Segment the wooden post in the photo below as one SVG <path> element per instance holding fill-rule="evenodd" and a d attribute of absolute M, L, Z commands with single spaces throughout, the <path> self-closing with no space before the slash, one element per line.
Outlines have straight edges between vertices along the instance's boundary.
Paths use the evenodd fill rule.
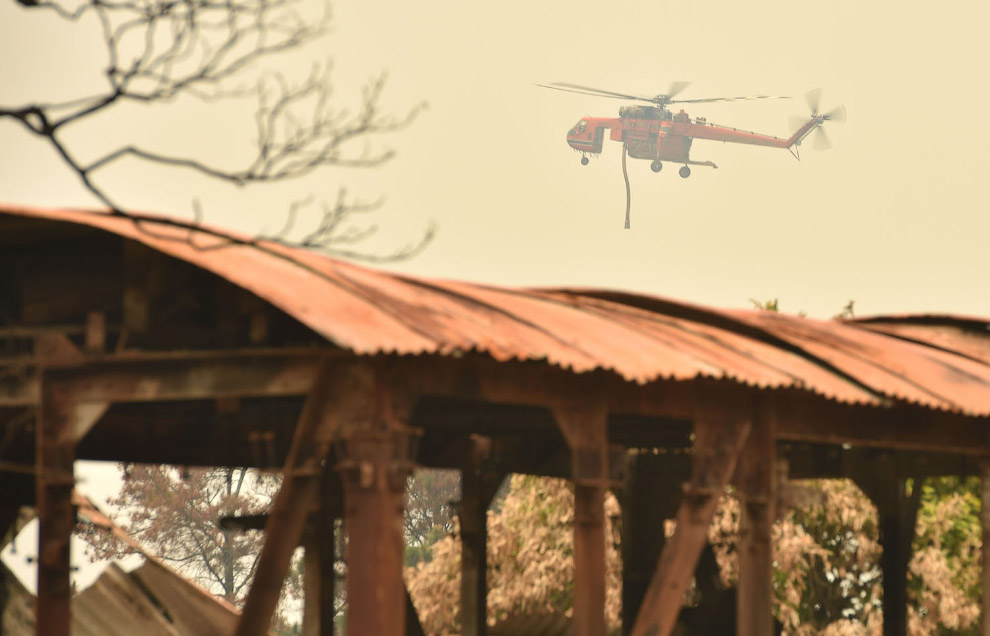
<path fill-rule="evenodd" d="M 303 605 L 302 636 L 324 636 L 321 632 L 323 627 L 323 623 L 320 609 L 321 593 L 323 585 L 321 567 L 320 542 L 314 534 L 304 542 L 303 569 Z"/>
<path fill-rule="evenodd" d="M 303 636 L 333 636 L 335 632 L 334 617 L 334 594 L 335 590 L 334 569 L 335 547 L 334 512 L 339 506 L 339 501 L 334 500 L 340 496 L 339 485 L 326 468 L 320 483 L 320 506 L 310 517 L 311 525 L 304 548 L 304 587 Z"/>
<path fill-rule="evenodd" d="M 907 636 L 907 595 L 906 591 L 907 561 L 902 555 L 905 550 L 905 542 L 909 543 L 913 538 L 913 524 L 910 532 L 901 521 L 899 501 L 903 496 L 903 481 L 899 479 L 881 485 L 887 489 L 893 490 L 878 502 L 879 531 L 882 548 L 881 563 L 883 574 L 883 636 Z"/>
<path fill-rule="evenodd" d="M 736 622 L 738 636 L 767 636 L 773 633 L 773 602 L 772 581 L 773 559 L 771 532 L 775 514 L 777 476 L 776 471 L 776 449 L 773 418 L 762 412 L 754 420 L 751 432 L 739 461 L 737 477 L 741 504 L 739 547 L 739 573 Z"/>
<path fill-rule="evenodd" d="M 484 636 L 487 631 L 486 619 L 487 587 L 487 557 L 486 506 L 481 503 L 481 476 L 470 469 L 462 473 L 461 513 L 460 520 L 461 561 L 461 619 L 463 636 Z"/>
<path fill-rule="evenodd" d="M 273 503 L 265 529 L 265 542 L 243 610 L 235 632 L 236 636 L 261 636 L 267 632 L 293 552 L 299 544 L 307 517 L 318 496 L 323 463 L 330 451 L 331 443 L 342 419 L 366 420 L 373 416 L 374 374 L 364 367 L 335 367 L 331 361 L 324 361 L 318 372 L 296 429 L 283 472 L 283 483 Z M 370 416 L 367 404 L 373 404 Z"/>
<path fill-rule="evenodd" d="M 990 460 L 981 464 L 981 510 L 982 532 L 982 567 L 981 576 L 982 586 L 981 609 L 981 636 L 990 636 Z"/>
<path fill-rule="evenodd" d="M 856 482 L 877 507 L 880 542 L 882 547 L 881 564 L 883 575 L 883 636 L 907 636 L 907 576 L 915 530 L 917 512 L 920 499 L 921 479 L 913 478 L 911 493 L 907 493 L 907 482 L 890 454 L 884 454 L 871 466 L 869 471 L 857 474 Z"/>
<path fill-rule="evenodd" d="M 605 636 L 605 547 L 604 496 L 608 478 L 607 409 L 604 403 L 588 401 L 554 407 L 555 418 L 572 451 L 574 491 L 574 561 L 575 565 L 574 620 L 574 636 Z"/>
<path fill-rule="evenodd" d="M 737 414 L 724 407 L 701 410 L 694 422 L 694 457 L 691 482 L 687 487 L 677 514 L 675 533 L 666 544 L 651 581 L 632 632 L 632 636 L 669 636 L 674 627 L 685 592 L 693 576 L 701 551 L 707 540 L 707 531 L 718 501 L 735 470 L 737 461 L 750 429 L 748 410 Z"/>
<path fill-rule="evenodd" d="M 680 499 L 681 485 L 687 478 L 687 474 L 679 474 L 686 466 L 686 455 L 656 454 L 648 451 L 634 455 L 630 458 L 622 500 L 622 541 L 623 560 L 622 609 L 623 634 L 630 634 L 655 568 L 660 558 L 665 542 L 665 520 L 675 516 Z"/>
<path fill-rule="evenodd" d="M 71 621 L 70 541 L 75 524 L 75 512 L 71 502 L 71 494 L 74 486 L 73 469 L 75 454 L 75 440 L 72 429 L 72 402 L 68 391 L 42 374 L 41 407 L 36 430 L 36 498 L 39 523 L 37 587 L 37 599 L 35 605 L 35 633 L 41 636 L 69 636 Z"/>
<path fill-rule="evenodd" d="M 351 636 L 404 636 L 406 628 L 406 593 L 402 578 L 404 549 L 402 517 L 406 482 L 409 472 L 408 454 L 411 431 L 358 430 L 351 433 L 344 443 L 343 458 L 338 467 L 342 474 L 345 488 L 344 520 L 348 539 L 346 561 L 348 565 L 347 588 L 348 612 L 346 633 Z"/>
<path fill-rule="evenodd" d="M 460 521 L 461 563 L 461 620 L 463 636 L 484 636 L 487 632 L 487 511 L 498 484 L 486 466 L 491 444 L 490 439 L 477 436 L 471 436 L 468 460 L 462 469 Z"/>

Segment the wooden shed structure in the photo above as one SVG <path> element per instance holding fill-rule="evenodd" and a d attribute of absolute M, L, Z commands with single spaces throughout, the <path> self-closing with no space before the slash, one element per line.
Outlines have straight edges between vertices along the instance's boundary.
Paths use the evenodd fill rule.
<path fill-rule="evenodd" d="M 752 636 L 772 634 L 770 531 L 782 476 L 852 476 L 878 505 L 883 550 L 885 636 L 902 636 L 906 629 L 906 572 L 918 494 L 905 491 L 908 478 L 979 471 L 990 450 L 990 319 L 952 316 L 887 316 L 845 321 L 823 321 L 759 311 L 719 310 L 661 298 L 605 290 L 519 289 L 400 276 L 345 263 L 308 251 L 154 217 L 133 218 L 87 211 L 32 209 L 0 206 L 0 528 L 5 528 L 21 505 L 37 505 L 40 519 L 37 633 L 69 635 L 69 536 L 76 518 L 71 499 L 74 459 L 282 468 L 285 480 L 266 524 L 265 548 L 236 634 L 263 634 L 290 558 L 308 523 L 307 561 L 316 573 L 330 572 L 333 518 L 342 517 L 348 533 L 348 635 L 395 636 L 417 630 L 402 583 L 401 509 L 407 474 L 414 464 L 462 470 L 462 619 L 465 636 L 485 634 L 485 509 L 501 477 L 510 472 L 565 476 L 575 482 L 575 592 L 573 630 L 579 636 L 604 635 L 604 490 L 623 490 L 624 632 L 638 636 L 669 634 L 698 559 L 716 500 L 730 481 L 743 501 L 736 634 Z M 307 634 L 331 634 L 332 577 L 316 575 L 307 580 Z M 677 531 L 664 542 L 663 519 L 677 516 Z"/>

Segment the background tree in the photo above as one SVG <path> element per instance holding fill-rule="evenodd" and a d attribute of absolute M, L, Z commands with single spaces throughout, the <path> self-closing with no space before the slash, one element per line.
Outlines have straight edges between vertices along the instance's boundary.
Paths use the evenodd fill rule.
<path fill-rule="evenodd" d="M 103 67 L 92 69 L 91 93 L 60 96 L 50 102 L 28 94 L 18 103 L 0 106 L 0 119 L 13 120 L 52 149 L 91 194 L 115 214 L 125 214 L 129 204 L 119 199 L 103 175 L 112 166 L 128 163 L 188 170 L 212 180 L 239 186 L 289 182 L 327 167 L 373 168 L 389 160 L 394 153 L 377 145 L 378 138 L 406 127 L 421 109 L 419 105 L 396 117 L 382 111 L 383 75 L 369 82 L 356 106 L 336 105 L 329 79 L 329 63 L 313 64 L 310 74 L 293 79 L 269 69 L 290 53 L 297 53 L 326 34 L 329 22 L 327 8 L 308 6 L 299 0 L 19 0 L 26 10 L 49 13 L 54 20 L 73 24 L 79 45 L 103 50 Z M 382 201 L 370 203 L 350 197 L 342 186 L 333 200 L 319 204 L 303 193 L 296 197 L 282 229 L 264 238 L 324 248 L 340 254 L 359 255 L 352 246 L 378 229 L 373 225 L 355 225 L 355 215 L 377 209 Z M 206 102 L 211 109 L 223 106 L 230 115 L 209 141 L 200 138 L 179 154 L 137 142 L 138 131 L 167 127 L 166 108 L 192 99 Z M 79 142 L 74 130 L 85 124 L 103 130 L 126 129 L 125 120 L 133 126 L 124 140 L 106 149 Z M 298 212 L 309 204 L 320 208 L 315 229 L 301 234 L 294 228 Z M 213 149 L 238 147 L 243 138 L 254 137 L 254 150 L 225 162 Z M 429 228 L 422 238 L 391 254 L 387 258 L 407 257 L 423 246 L 433 233 Z M 60 86 L 59 78 L 37 78 L 36 88 Z M 132 125 L 140 111 L 140 125 Z M 245 110 L 245 99 L 255 105 Z M 197 218 L 201 211 L 193 200 Z"/>
<path fill-rule="evenodd" d="M 431 558 L 431 548 L 438 541 L 452 532 L 454 528 L 455 506 L 460 497 L 460 476 L 458 471 L 425 469 L 415 471 L 407 481 L 404 532 L 406 543 L 406 565 L 410 566 Z"/>
<path fill-rule="evenodd" d="M 238 606 L 243 602 L 253 576 L 264 541 L 261 531 L 244 531 L 221 528 L 220 519 L 226 516 L 259 514 L 268 510 L 279 485 L 278 477 L 240 468 L 188 469 L 163 465 L 130 465 L 121 467 L 125 477 L 120 494 L 106 502 L 118 511 L 115 516 L 121 527 L 151 553 L 233 605 Z M 92 558 L 113 559 L 133 553 L 132 549 L 103 534 L 90 534 L 89 538 Z M 289 575 L 290 580 L 286 588 L 287 598 L 301 595 L 301 569 L 292 567 Z M 283 617 L 278 617 L 277 626 L 285 628 Z"/>
<path fill-rule="evenodd" d="M 573 605 L 573 487 L 565 480 L 519 475 L 511 475 L 508 491 L 497 510 L 488 511 L 488 614 L 491 621 L 501 621 L 518 614 L 552 615 L 557 614 L 569 615 Z M 455 535 L 447 535 L 433 546 L 432 559 L 407 568 L 405 574 L 407 584 L 425 631 L 433 636 L 446 636 L 460 633 L 458 610 L 460 591 L 460 543 Z M 620 628 L 621 591 L 621 562 L 617 543 L 609 541 L 606 550 L 607 588 L 606 615 L 610 633 Z M 618 517 L 618 503 L 609 492 L 606 501 L 606 537 L 616 537 L 611 520 Z"/>
<path fill-rule="evenodd" d="M 802 493 L 773 527 L 775 614 L 786 636 L 880 636 L 882 632 L 882 578 L 876 508 L 850 480 L 815 480 L 791 483 Z M 488 611 L 492 620 L 502 620 L 516 613 L 568 615 L 573 602 L 573 495 L 567 481 L 515 475 L 499 510 L 489 512 Z M 977 479 L 932 478 L 919 485 L 922 489 L 913 555 L 909 570 L 909 635 L 914 636 L 976 636 L 979 624 L 981 530 Z M 459 633 L 458 615 L 460 543 L 454 535 L 436 542 L 431 560 L 406 569 L 407 584 L 428 635 L 443 636 Z M 731 593 L 737 579 L 739 503 L 730 490 L 721 500 L 708 533 L 723 588 Z M 621 569 L 620 534 L 607 528 L 607 621 L 611 630 L 618 630 L 621 598 Z M 607 501 L 607 519 L 618 518 L 618 502 L 610 497 Z M 688 593 L 686 603 L 689 607 L 705 599 Z M 668 521 L 668 534 L 673 531 L 673 521 Z"/>

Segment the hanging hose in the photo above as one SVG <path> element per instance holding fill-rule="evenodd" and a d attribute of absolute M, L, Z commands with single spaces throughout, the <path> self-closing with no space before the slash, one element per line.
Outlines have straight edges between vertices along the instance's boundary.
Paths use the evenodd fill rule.
<path fill-rule="evenodd" d="M 622 168 L 626 191 L 626 204 L 625 229 L 629 229 L 630 225 L 631 190 L 626 165 L 626 159 L 627 151 L 625 142 L 623 142 L 622 164 Z"/>

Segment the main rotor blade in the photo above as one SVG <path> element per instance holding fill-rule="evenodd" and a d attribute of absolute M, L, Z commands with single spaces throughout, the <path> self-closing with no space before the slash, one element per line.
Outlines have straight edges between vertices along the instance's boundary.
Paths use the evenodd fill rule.
<path fill-rule="evenodd" d="M 757 95 L 753 96 L 722 97 L 712 98 L 695 99 L 681 100 L 671 100 L 667 103 L 705 103 L 729 101 L 742 101 L 766 99 L 791 99 L 791 96 L 778 96 Z"/>
<path fill-rule="evenodd" d="M 561 82 L 555 82 L 547 85 L 541 84 L 537 86 L 558 90 L 602 97 L 631 100 L 637 100 L 650 102 L 654 101 L 652 97 L 621 93 Z"/>
<path fill-rule="evenodd" d="M 675 97 L 692 84 L 689 82 L 672 82 L 669 87 L 666 96 L 669 100 Z"/>
<path fill-rule="evenodd" d="M 819 109 L 821 97 L 821 89 L 814 89 L 805 94 L 805 98 L 812 114 L 819 114 Z"/>
<path fill-rule="evenodd" d="M 842 123 L 846 122 L 846 111 L 844 107 L 840 105 L 822 114 L 826 120 Z"/>

